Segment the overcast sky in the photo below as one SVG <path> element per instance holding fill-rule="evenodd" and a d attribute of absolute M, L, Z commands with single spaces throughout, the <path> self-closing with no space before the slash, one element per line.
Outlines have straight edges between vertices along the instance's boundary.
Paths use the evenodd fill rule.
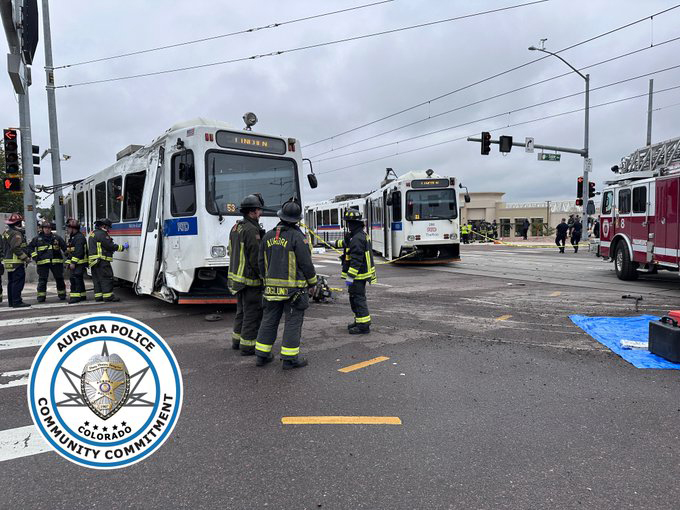
<path fill-rule="evenodd" d="M 258 131 L 300 139 L 307 157 L 569 70 L 560 60 L 550 58 L 366 128 L 311 147 L 305 145 L 417 104 L 540 56 L 526 48 L 547 37 L 546 48 L 555 51 L 674 5 L 674 0 L 552 0 L 542 4 L 362 40 L 237 63 L 137 79 L 57 90 L 61 151 L 73 158 L 61 164 L 64 180 L 83 178 L 113 163 L 117 151 L 132 143 L 146 144 L 175 123 L 200 116 L 222 120 L 240 128 L 243 112 L 254 111 L 259 117 Z M 541 162 L 517 146 L 503 157 L 494 145 L 490 156 L 481 156 L 479 144 L 460 141 L 401 155 L 395 153 L 487 130 L 523 141 L 529 135 L 538 143 L 582 148 L 583 144 L 583 112 L 506 129 L 502 126 L 583 107 L 583 95 L 390 146 L 314 164 L 321 185 L 305 195 L 308 200 L 321 200 L 343 192 L 364 192 L 376 189 L 388 166 L 400 174 L 411 170 L 432 168 L 440 174 L 457 177 L 472 191 L 503 191 L 509 201 L 574 199 L 576 178 L 583 170 L 580 156 L 563 154 L 561 163 Z M 55 66 L 220 34 L 368 3 L 364 0 L 227 2 L 223 0 L 104 2 L 72 0 L 50 3 Z M 518 0 L 396 0 L 381 6 L 139 56 L 56 70 L 57 85 L 195 65 L 314 44 L 522 3 Z M 647 99 L 642 98 L 594 109 L 591 113 L 591 150 L 598 187 L 611 174 L 609 167 L 645 143 Z M 562 78 L 421 123 L 323 156 L 318 159 L 372 147 L 490 116 L 583 90 L 584 82 L 576 73 Z M 578 68 L 680 36 L 680 8 L 561 54 Z M 679 40 L 590 69 L 592 88 L 679 64 Z M 30 90 L 34 145 L 49 146 L 42 39 L 33 65 L 33 84 Z M 591 105 L 647 92 L 648 77 L 591 92 Z M 678 137 L 679 105 L 654 112 L 653 141 Z M 18 111 L 8 76 L 0 76 L 0 126 L 18 126 Z M 680 85 L 680 68 L 654 75 L 656 90 Z M 680 103 L 680 89 L 656 95 L 655 108 Z M 46 157 L 38 183 L 51 183 L 51 167 Z"/>

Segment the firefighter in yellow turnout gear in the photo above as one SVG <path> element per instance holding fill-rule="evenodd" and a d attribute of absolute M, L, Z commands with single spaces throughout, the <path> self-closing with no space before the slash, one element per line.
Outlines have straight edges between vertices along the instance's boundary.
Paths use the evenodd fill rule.
<path fill-rule="evenodd" d="M 70 287 L 69 304 L 73 304 L 82 301 L 86 301 L 86 293 L 84 281 L 84 274 L 88 263 L 87 250 L 87 240 L 84 235 L 80 230 L 80 223 L 75 219 L 69 219 L 67 222 L 67 227 L 69 234 L 67 245 L 67 257 L 66 262 L 69 266 L 70 272 Z"/>
<path fill-rule="evenodd" d="M 354 322 L 348 324 L 348 333 L 353 334 L 366 334 L 370 333 L 371 318 L 367 304 L 366 293 L 366 283 L 375 283 L 377 279 L 370 239 L 365 232 L 361 212 L 357 209 L 350 208 L 345 211 L 344 217 L 348 231 L 343 240 L 336 241 L 336 247 L 344 249 L 341 257 L 342 267 L 342 276 L 345 280 L 349 296 L 351 308 L 354 314 Z"/>
<path fill-rule="evenodd" d="M 61 301 L 66 299 L 66 292 L 64 278 L 64 253 L 67 248 L 65 241 L 59 236 L 52 233 L 51 222 L 47 221 L 42 221 L 40 225 L 42 231 L 36 237 L 32 239 L 28 246 L 31 256 L 36 263 L 38 276 L 37 297 L 38 302 L 45 302 L 46 298 L 47 284 L 50 271 L 52 274 L 56 283 L 58 297 Z"/>
<path fill-rule="evenodd" d="M 29 307 L 30 305 L 23 302 L 21 294 L 25 283 L 25 267 L 30 261 L 24 230 L 22 228 L 23 217 L 18 213 L 13 213 L 5 222 L 9 227 L 2 233 L 3 265 L 8 274 L 8 306 L 15 308 Z"/>
<path fill-rule="evenodd" d="M 318 283 L 307 238 L 296 224 L 302 219 L 302 210 L 300 204 L 292 200 L 285 203 L 277 213 L 281 221 L 275 228 L 266 234 L 260 246 L 259 261 L 260 274 L 264 277 L 264 314 L 256 341 L 257 366 L 263 366 L 272 360 L 272 350 L 281 316 L 285 314 L 285 324 L 282 341 L 281 354 L 284 370 L 307 366 L 307 360 L 299 356 L 300 348 L 300 340 L 305 310 L 309 305 L 308 288 L 312 288 Z"/>
<path fill-rule="evenodd" d="M 229 259 L 228 288 L 237 296 L 237 311 L 234 321 L 232 337 L 232 349 L 240 349 L 242 355 L 255 355 L 255 344 L 263 312 L 262 303 L 262 281 L 258 264 L 259 251 L 261 240 L 265 232 L 260 226 L 258 221 L 265 203 L 259 194 L 245 196 L 240 207 L 243 219 L 236 222 L 230 233 L 228 253 Z"/>
<path fill-rule="evenodd" d="M 120 300 L 113 293 L 113 271 L 111 265 L 113 258 L 113 253 L 118 251 L 121 252 L 130 247 L 126 241 L 122 246 L 114 243 L 108 232 L 112 226 L 112 222 L 108 218 L 105 218 L 95 221 L 95 230 L 90 233 L 88 241 L 89 263 L 92 273 L 95 295 L 95 301 L 107 301 L 111 302 Z"/>

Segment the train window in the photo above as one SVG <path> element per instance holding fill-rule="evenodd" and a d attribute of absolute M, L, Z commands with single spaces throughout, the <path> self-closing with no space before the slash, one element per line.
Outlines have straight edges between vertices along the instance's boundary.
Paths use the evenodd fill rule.
<path fill-rule="evenodd" d="M 401 191 L 396 191 L 392 193 L 392 221 L 397 222 L 402 221 L 402 212 L 401 195 Z"/>
<path fill-rule="evenodd" d="M 171 186 L 171 215 L 176 216 L 193 215 L 196 211 L 196 198 L 195 175 L 194 157 L 192 151 L 187 150 L 173 156 L 172 161 Z"/>
<path fill-rule="evenodd" d="M 316 224 L 317 228 L 321 225 L 323 224 L 322 217 L 322 213 L 321 211 L 317 211 L 316 214 Z"/>
<path fill-rule="evenodd" d="M 331 212 L 331 224 L 334 225 L 338 225 L 339 223 L 338 209 L 332 209 Z"/>
<path fill-rule="evenodd" d="M 410 221 L 419 220 L 454 219 L 458 215 L 455 190 L 448 188 L 449 189 L 418 190 L 408 191 L 406 194 L 406 219 Z"/>
<path fill-rule="evenodd" d="M 95 218 L 102 218 L 106 217 L 106 185 L 103 181 L 95 186 Z"/>
<path fill-rule="evenodd" d="M 133 221 L 139 219 L 143 197 L 146 172 L 142 171 L 126 175 L 125 180 L 123 218 L 124 221 Z"/>
<path fill-rule="evenodd" d="M 646 213 L 647 198 L 646 197 L 647 187 L 645 186 L 633 188 L 633 205 L 632 203 L 634 213 Z"/>
<path fill-rule="evenodd" d="M 324 210 L 323 213 L 323 225 L 330 225 L 330 214 L 329 210 Z"/>
<path fill-rule="evenodd" d="M 107 217 L 114 223 L 120 221 L 121 213 L 122 191 L 122 177 L 115 177 L 107 181 Z"/>
<path fill-rule="evenodd" d="M 77 217 L 80 223 L 84 226 L 85 222 L 85 214 L 84 193 L 80 191 L 77 195 Z"/>
<path fill-rule="evenodd" d="M 603 197 L 602 204 L 602 214 L 605 215 L 611 214 L 612 210 L 613 200 L 613 191 L 606 191 Z"/>
<path fill-rule="evenodd" d="M 619 191 L 618 198 L 618 202 L 619 214 L 629 214 L 631 211 L 631 189 L 623 189 Z"/>

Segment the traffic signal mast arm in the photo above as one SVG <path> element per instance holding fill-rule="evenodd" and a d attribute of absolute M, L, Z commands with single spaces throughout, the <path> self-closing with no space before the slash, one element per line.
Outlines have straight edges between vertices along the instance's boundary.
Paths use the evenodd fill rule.
<path fill-rule="evenodd" d="M 561 152 L 577 154 L 586 157 L 587 153 L 586 149 L 578 149 L 555 146 L 545 145 L 534 143 L 534 148 Z M 482 138 L 474 137 L 468 137 L 466 141 L 477 142 L 482 142 Z M 517 142 L 513 141 L 512 146 L 522 147 L 526 147 L 526 142 Z M 491 140 L 487 143 L 495 144 L 499 144 L 501 142 L 498 140 Z"/>

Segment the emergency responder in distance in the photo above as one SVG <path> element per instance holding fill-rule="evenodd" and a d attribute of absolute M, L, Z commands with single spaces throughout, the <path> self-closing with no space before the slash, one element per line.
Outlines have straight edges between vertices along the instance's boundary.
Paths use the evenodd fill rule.
<path fill-rule="evenodd" d="M 559 253 L 565 253 L 565 245 L 569 228 L 565 218 L 562 218 L 561 222 L 556 228 L 556 238 L 555 242 L 559 249 Z"/>
<path fill-rule="evenodd" d="M 80 225 L 78 220 L 72 218 L 67 221 L 67 228 L 69 235 L 67 246 L 67 257 L 66 261 L 69 266 L 70 272 L 70 287 L 69 304 L 73 304 L 82 301 L 86 301 L 86 293 L 84 281 L 84 275 L 88 261 L 87 252 L 87 241 L 84 235 L 80 230 Z"/>
<path fill-rule="evenodd" d="M 47 293 L 47 285 L 50 272 L 51 272 L 56 283 L 58 297 L 61 301 L 66 299 L 66 291 L 64 279 L 64 253 L 67 248 L 65 241 L 59 235 L 53 234 L 50 221 L 42 220 L 39 225 L 41 230 L 36 237 L 32 239 L 28 246 L 29 252 L 33 260 L 37 266 L 38 280 L 37 289 L 37 303 L 45 302 Z"/>
<path fill-rule="evenodd" d="M 242 355 L 255 355 L 255 346 L 258 332 L 262 317 L 262 283 L 258 263 L 260 243 L 265 234 L 258 221 L 262 213 L 264 202 L 260 194 L 250 194 L 243 199 L 240 206 L 240 210 L 243 215 L 243 219 L 236 222 L 230 233 L 228 250 L 229 258 L 228 286 L 230 291 L 237 295 L 237 311 L 234 321 L 232 337 L 232 348 L 236 350 L 240 348 Z"/>
<path fill-rule="evenodd" d="M 348 333 L 353 334 L 366 334 L 370 333 L 371 318 L 367 304 L 366 293 L 366 282 L 375 283 L 377 279 L 370 240 L 364 230 L 364 225 L 361 212 L 354 208 L 348 208 L 343 215 L 348 231 L 343 239 L 336 241 L 336 247 L 344 249 L 341 257 L 342 267 L 342 276 L 345 280 L 348 291 L 351 309 L 354 314 L 354 321 L 348 325 Z"/>
<path fill-rule="evenodd" d="M 264 280 L 264 311 L 256 342 L 257 366 L 263 366 L 272 360 L 272 350 L 281 316 L 285 313 L 285 324 L 282 341 L 281 354 L 284 370 L 307 366 L 307 360 L 299 356 L 301 332 L 304 318 L 304 311 L 309 305 L 309 292 L 317 283 L 317 278 L 311 255 L 308 239 L 296 224 L 302 219 L 302 208 L 294 198 L 283 204 L 277 215 L 281 220 L 277 226 L 266 234 L 261 243 L 258 261 L 260 272 Z"/>
<path fill-rule="evenodd" d="M 578 253 L 578 246 L 580 242 L 582 234 L 582 225 L 580 216 L 576 216 L 572 227 L 571 242 L 574 249 L 574 253 Z"/>
<path fill-rule="evenodd" d="M 3 244 L 3 265 L 8 274 L 8 306 L 14 308 L 29 307 L 30 305 L 23 302 L 21 295 L 25 281 L 25 266 L 30 262 L 30 258 L 27 252 L 27 245 L 24 231 L 21 227 L 23 217 L 18 213 L 12 213 L 5 223 L 9 226 L 2 235 Z"/>
<path fill-rule="evenodd" d="M 121 301 L 113 293 L 113 271 L 111 265 L 113 258 L 113 253 L 117 251 L 122 251 L 129 248 L 129 244 L 126 242 L 122 245 L 115 244 L 109 234 L 112 223 L 108 218 L 95 220 L 95 229 L 90 233 L 88 241 L 89 265 L 91 269 L 94 286 L 95 296 L 95 301 L 105 301 L 112 302 Z"/>

